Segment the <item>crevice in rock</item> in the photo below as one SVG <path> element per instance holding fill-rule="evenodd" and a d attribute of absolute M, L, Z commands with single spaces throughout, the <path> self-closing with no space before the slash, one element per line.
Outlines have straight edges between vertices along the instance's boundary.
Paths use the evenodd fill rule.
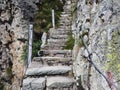
<path fill-rule="evenodd" d="M 28 39 L 22 38 L 18 38 L 17 40 L 23 42 L 24 44 L 27 40 Z"/>

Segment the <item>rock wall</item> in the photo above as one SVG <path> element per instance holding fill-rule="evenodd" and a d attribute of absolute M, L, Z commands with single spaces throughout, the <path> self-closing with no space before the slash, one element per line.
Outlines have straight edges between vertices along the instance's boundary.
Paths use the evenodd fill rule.
<path fill-rule="evenodd" d="M 80 89 L 78 90 L 120 90 L 120 81 L 119 83 L 120 77 L 120 57 L 119 59 L 120 51 L 120 5 L 120 1 L 118 0 L 78 0 L 77 5 L 76 13 L 76 17 L 74 20 L 72 25 L 73 35 L 75 38 L 75 44 L 73 48 L 74 66 L 74 74 L 78 83 L 80 87 Z"/>
<path fill-rule="evenodd" d="M 23 50 L 23 46 L 26 45 L 28 37 L 28 22 L 32 20 L 33 18 L 34 13 L 37 9 L 35 5 L 36 4 L 34 4 L 28 0 L 23 1 L 19 0 L 4 0 L 0 1 L 0 90 L 20 90 L 20 87 L 23 75 L 24 68 L 24 64 L 22 60 L 21 61 L 21 57 Z"/>

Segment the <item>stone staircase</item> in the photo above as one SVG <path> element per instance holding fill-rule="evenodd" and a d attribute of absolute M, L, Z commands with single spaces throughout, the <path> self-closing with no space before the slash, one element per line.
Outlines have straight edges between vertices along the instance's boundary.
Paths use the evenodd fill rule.
<path fill-rule="evenodd" d="M 56 29 L 51 29 L 50 32 L 49 38 L 48 38 L 46 46 L 39 51 L 38 53 L 39 57 L 34 57 L 31 64 L 27 69 L 25 74 L 26 76 L 26 77 L 23 81 L 23 90 L 78 90 L 76 84 L 76 82 L 73 76 L 73 66 L 72 55 L 72 51 L 70 50 L 63 50 L 63 48 L 67 39 L 69 30 L 70 30 L 70 22 L 71 18 L 69 6 L 71 6 L 68 4 L 70 4 L 69 0 L 66 2 L 68 2 L 64 7 L 64 11 L 61 15 L 60 22 L 60 26 Z"/>

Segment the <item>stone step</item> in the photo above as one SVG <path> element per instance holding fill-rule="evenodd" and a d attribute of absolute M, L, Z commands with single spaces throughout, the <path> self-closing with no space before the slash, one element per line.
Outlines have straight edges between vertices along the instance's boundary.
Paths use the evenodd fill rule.
<path fill-rule="evenodd" d="M 60 45 L 58 46 L 52 46 L 48 45 L 43 48 L 41 49 L 44 50 L 51 50 L 52 49 L 59 50 L 62 49 L 60 50 L 64 49 L 65 45 L 61 46 Z"/>
<path fill-rule="evenodd" d="M 48 44 L 44 47 L 40 49 L 43 50 L 51 50 L 52 49 L 59 50 L 62 49 L 60 50 L 64 49 L 65 45 L 57 45 L 59 44 L 55 45 L 52 45 L 52 46 L 49 44 Z"/>
<path fill-rule="evenodd" d="M 67 74 L 68 76 L 71 71 L 72 73 L 72 67 L 70 66 L 44 66 L 40 67 L 31 67 L 27 68 L 26 72 L 26 76 L 44 76 L 49 75 L 47 76 L 56 75 L 66 75 Z"/>
<path fill-rule="evenodd" d="M 72 50 L 41 50 L 39 51 L 38 52 L 39 57 L 40 56 L 44 56 L 42 55 L 47 56 L 53 56 L 60 55 L 64 55 L 64 57 L 71 57 L 72 55 Z"/>
<path fill-rule="evenodd" d="M 45 90 L 46 82 L 45 78 L 29 78 L 29 77 L 23 80 L 23 85 L 22 90 Z"/>
<path fill-rule="evenodd" d="M 55 65 L 53 66 L 58 65 L 64 65 L 68 66 L 72 65 L 72 57 L 67 58 L 69 57 L 59 57 L 55 56 L 57 57 L 45 56 L 43 57 L 34 57 L 32 62 L 35 61 L 33 62 L 37 62 L 39 68 L 39 66 L 44 66 L 44 65 L 48 66 L 52 66 Z M 32 65 L 34 66 L 36 64 L 33 63 Z"/>
<path fill-rule="evenodd" d="M 57 50 L 64 49 L 65 45 L 59 46 L 61 45 L 57 46 L 59 45 L 50 46 L 49 44 L 48 49 L 46 49 L 44 50 L 53 49 Z"/>
<path fill-rule="evenodd" d="M 58 31 L 65 32 L 69 32 L 71 30 L 69 29 L 59 28 L 59 27 L 55 30 Z M 60 26 L 61 28 L 62 26 L 63 25 Z M 65 26 L 63 26 L 63 27 L 64 27 Z"/>
<path fill-rule="evenodd" d="M 62 40 L 67 39 L 68 35 L 62 34 L 57 35 L 53 34 L 51 34 L 50 38 L 54 39 L 52 38 L 57 39 L 64 39 Z"/>
<path fill-rule="evenodd" d="M 70 22 L 70 18 L 65 17 L 61 17 L 59 22 L 67 22 L 65 24 Z"/>
<path fill-rule="evenodd" d="M 54 39 L 51 38 L 46 41 L 48 42 L 65 42 L 65 39 L 58 39 L 60 38 Z M 68 35 L 59 35 L 59 37 L 62 37 L 63 36 L 64 38 L 68 36 Z"/>
<path fill-rule="evenodd" d="M 22 90 L 77 90 L 77 86 L 76 85 L 75 86 L 76 82 L 73 78 L 60 76 L 55 76 L 53 77 L 47 77 L 33 78 L 29 78 L 29 77 L 23 80 L 23 86 Z"/>
<path fill-rule="evenodd" d="M 61 15 L 70 14 L 72 13 L 68 13 L 64 11 L 65 12 L 61 12 Z"/>
<path fill-rule="evenodd" d="M 49 31 L 51 32 L 49 33 L 53 32 L 51 33 L 56 32 L 69 32 L 71 30 L 69 29 L 60 28 L 58 27 L 57 29 Z M 65 27 L 61 25 L 60 27 Z"/>
<path fill-rule="evenodd" d="M 62 45 L 60 44 L 64 45 L 64 43 L 68 40 L 66 39 L 60 39 L 56 38 L 58 39 L 48 39 L 47 44 L 49 44 L 53 45 L 57 44 Z"/>
<path fill-rule="evenodd" d="M 59 28 L 63 28 L 62 29 L 70 31 L 70 27 L 69 27 L 65 25 L 66 26 L 59 26 Z"/>
<path fill-rule="evenodd" d="M 70 20 L 72 17 L 71 16 L 67 14 L 68 15 L 62 15 L 62 17 L 60 17 L 60 20 L 65 21 L 66 20 Z"/>
<path fill-rule="evenodd" d="M 62 12 L 61 16 L 60 14 L 61 17 L 59 18 L 64 17 L 69 17 L 70 16 L 71 18 L 71 14 L 70 13 Z"/>
<path fill-rule="evenodd" d="M 52 32 L 50 37 L 54 37 L 51 35 L 68 35 L 68 32 L 70 31 L 66 31 L 58 30 L 54 32 Z"/>
<path fill-rule="evenodd" d="M 65 48 L 65 43 L 61 43 L 57 42 L 59 43 L 47 43 L 47 44 L 46 48 L 47 47 L 50 49 L 55 49 L 55 51 L 57 47 L 58 48 L 57 51 L 61 46 L 61 50 L 64 46 Z"/>
<path fill-rule="evenodd" d="M 60 21 L 59 24 L 61 26 L 65 26 L 63 25 L 68 26 L 72 24 L 69 22 L 65 23 L 64 21 Z"/>
<path fill-rule="evenodd" d="M 76 82 L 73 78 L 66 77 L 62 77 L 58 76 L 56 77 L 49 77 L 47 78 L 47 82 L 46 87 L 47 85 L 47 90 L 77 90 L 77 86 L 76 85 L 75 86 Z"/>

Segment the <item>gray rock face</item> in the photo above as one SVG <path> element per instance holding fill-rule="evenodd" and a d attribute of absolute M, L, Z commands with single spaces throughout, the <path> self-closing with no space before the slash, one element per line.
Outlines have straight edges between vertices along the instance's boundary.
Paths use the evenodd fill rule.
<path fill-rule="evenodd" d="M 23 51 L 23 46 L 26 44 L 28 36 L 28 21 L 27 23 L 28 19 L 30 22 L 30 18 L 32 18 L 34 14 L 32 11 L 35 11 L 36 13 L 36 6 L 32 4 L 31 0 L 27 1 L 29 0 L 21 1 L 23 0 L 0 0 L 0 2 L 4 2 L 2 3 L 0 3 L 0 85 L 4 84 L 5 86 L 3 90 L 16 90 L 17 87 L 17 90 L 20 90 L 21 83 L 23 75 L 23 70 L 24 66 L 22 61 L 21 58 L 21 54 Z M 28 13 L 30 14 L 25 15 L 24 12 Z M 27 4 L 23 3 L 26 2 L 27 2 Z M 14 79 L 13 83 L 12 80 L 12 79 Z M 28 18 L 23 18 L 26 17 Z M 22 6 L 21 4 L 22 2 Z"/>
<path fill-rule="evenodd" d="M 16 3 L 18 7 L 20 7 L 21 10 L 23 14 L 23 17 L 28 20 L 31 21 L 33 20 L 35 13 L 37 13 L 38 7 L 37 9 L 36 3 L 39 3 L 37 1 L 39 0 L 23 0 L 25 1 L 21 0 L 12 0 L 12 3 Z"/>
<path fill-rule="evenodd" d="M 46 83 L 45 78 L 27 78 L 23 80 L 23 86 L 22 90 L 32 90 L 30 89 L 35 90 L 44 90 L 45 88 L 45 81 Z"/>
<path fill-rule="evenodd" d="M 119 66 L 119 64 L 118 64 L 120 59 L 118 53 L 119 55 L 119 50 L 118 46 L 120 45 L 119 38 L 120 36 L 118 35 L 120 30 L 120 23 L 119 25 L 120 19 L 120 1 L 118 0 L 79 0 L 77 4 L 77 14 L 75 19 L 73 23 L 73 30 L 76 30 L 75 36 L 76 42 L 82 38 L 85 44 L 78 49 L 80 50 L 73 50 L 77 52 L 77 54 L 75 53 L 73 54 L 77 56 L 76 57 L 74 60 L 74 74 L 80 85 L 80 86 L 86 90 L 90 89 L 93 90 L 119 90 L 120 88 L 120 83 L 114 82 L 117 81 L 120 75 L 120 69 L 117 65 Z M 109 86 L 107 81 L 105 79 L 94 67 L 95 66 L 89 67 L 90 64 L 88 60 L 92 60 L 92 61 L 95 65 L 106 78 L 107 78 L 111 85 Z M 84 32 L 89 31 L 86 33 Z M 79 44 L 74 44 L 77 45 Z"/>

